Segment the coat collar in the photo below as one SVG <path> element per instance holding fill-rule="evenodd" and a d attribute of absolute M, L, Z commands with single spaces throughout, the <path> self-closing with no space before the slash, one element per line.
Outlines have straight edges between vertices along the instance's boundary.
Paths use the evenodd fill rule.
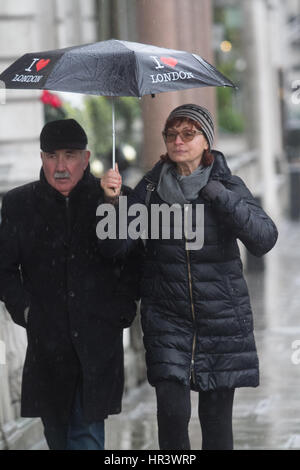
<path fill-rule="evenodd" d="M 213 167 L 210 175 L 210 179 L 227 180 L 231 177 L 231 172 L 228 166 L 224 155 L 220 152 L 216 150 L 211 150 L 214 157 Z M 159 180 L 160 175 L 164 162 L 160 160 L 160 161 L 156 163 L 154 167 L 145 175 L 145 179 L 149 182 L 157 185 Z"/>
<path fill-rule="evenodd" d="M 79 198 L 82 192 L 85 190 L 89 180 L 90 175 L 90 166 L 89 163 L 81 179 L 74 188 L 70 192 L 67 198 L 63 195 L 53 187 L 49 184 L 45 176 L 43 168 L 41 168 L 40 173 L 40 196 L 44 198 L 48 199 L 53 202 L 53 200 L 58 203 L 65 204 L 66 200 L 68 198 L 70 202 Z"/>
<path fill-rule="evenodd" d="M 231 177 L 231 171 L 228 166 L 225 157 L 221 152 L 212 149 L 212 153 L 214 157 L 213 167 L 210 175 L 210 179 L 227 180 Z"/>
<path fill-rule="evenodd" d="M 63 196 L 60 192 L 53 188 L 47 181 L 42 168 L 40 174 L 40 180 L 35 189 L 35 200 L 36 210 L 45 221 L 47 227 L 51 228 L 55 234 L 55 238 L 59 240 L 64 244 L 66 240 L 67 226 L 66 226 L 68 218 L 72 228 L 71 239 L 76 231 L 77 234 L 84 229 L 85 225 L 82 221 L 82 216 L 86 217 L 88 209 L 93 204 L 90 204 L 90 199 L 95 197 L 95 192 L 92 188 L 101 187 L 96 184 L 88 166 L 82 178 L 72 190 L 68 197 Z M 90 210 L 95 210 L 92 206 Z M 91 184 L 92 180 L 95 184 Z"/>

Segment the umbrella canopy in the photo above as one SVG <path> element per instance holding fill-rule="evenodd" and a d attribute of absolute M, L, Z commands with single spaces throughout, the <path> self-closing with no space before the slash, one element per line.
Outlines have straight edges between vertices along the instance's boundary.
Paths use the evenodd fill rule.
<path fill-rule="evenodd" d="M 4 71 L 0 77 L 7 88 L 42 89 L 109 96 L 131 96 L 140 97 L 144 95 L 204 86 L 234 86 L 234 84 L 198 55 L 183 51 L 169 49 L 137 43 L 111 39 L 111 40 L 61 49 L 25 54 Z"/>
<path fill-rule="evenodd" d="M 25 54 L 0 74 L 0 79 L 8 89 L 41 89 L 97 95 L 112 96 L 128 96 L 139 97 L 149 94 L 153 95 L 163 92 L 173 91 L 205 86 L 223 86 L 236 87 L 233 83 L 223 75 L 213 66 L 196 54 L 138 43 L 112 39 L 105 41 L 61 49 Z M 115 164 L 115 117 L 113 104 L 113 167 Z"/>

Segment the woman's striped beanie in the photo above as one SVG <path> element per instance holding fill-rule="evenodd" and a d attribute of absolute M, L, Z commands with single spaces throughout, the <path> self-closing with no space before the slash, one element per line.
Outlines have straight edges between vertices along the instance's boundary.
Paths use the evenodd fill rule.
<path fill-rule="evenodd" d="M 178 118 L 189 118 L 199 123 L 206 137 L 211 150 L 214 138 L 214 126 L 212 116 L 210 112 L 206 108 L 193 104 L 184 104 L 174 109 L 170 114 L 167 119 L 165 126 L 165 130 L 167 129 L 169 121 Z"/>

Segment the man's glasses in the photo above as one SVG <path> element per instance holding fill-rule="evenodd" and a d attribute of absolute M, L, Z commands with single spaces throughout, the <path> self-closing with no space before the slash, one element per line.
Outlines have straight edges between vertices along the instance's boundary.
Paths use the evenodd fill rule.
<path fill-rule="evenodd" d="M 169 143 L 176 141 L 178 134 L 183 142 L 187 142 L 192 141 L 197 134 L 203 134 L 203 132 L 202 131 L 190 130 L 184 130 L 180 132 L 169 131 L 165 132 L 163 132 L 163 136 L 166 142 Z"/>

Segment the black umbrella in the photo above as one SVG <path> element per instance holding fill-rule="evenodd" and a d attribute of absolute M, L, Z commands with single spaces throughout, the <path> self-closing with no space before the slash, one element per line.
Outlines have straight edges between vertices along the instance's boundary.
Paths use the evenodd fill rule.
<path fill-rule="evenodd" d="M 42 89 L 109 96 L 131 96 L 140 97 L 147 94 L 152 95 L 163 92 L 173 91 L 205 86 L 236 86 L 214 67 L 198 55 L 183 51 L 169 49 L 138 43 L 116 40 L 111 40 L 61 49 L 25 54 L 4 71 L 0 76 L 0 80 L 4 83 L 6 88 L 17 89 Z M 114 105 L 113 101 L 113 156 L 115 153 L 115 128 Z"/>

